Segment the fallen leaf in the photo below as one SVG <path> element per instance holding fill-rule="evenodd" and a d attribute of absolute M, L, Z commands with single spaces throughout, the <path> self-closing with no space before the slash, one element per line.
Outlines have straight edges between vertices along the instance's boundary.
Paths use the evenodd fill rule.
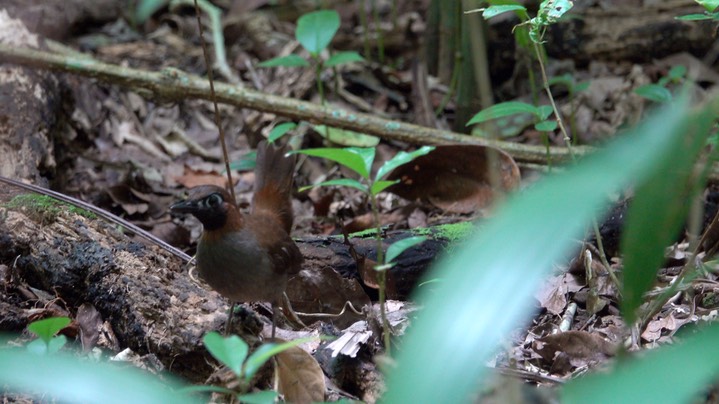
<path fill-rule="evenodd" d="M 299 347 L 292 347 L 274 356 L 277 362 L 276 373 L 279 388 L 279 392 L 284 395 L 285 400 L 291 403 L 300 404 L 318 402 L 323 402 L 325 398 L 326 385 L 325 384 L 325 377 L 319 364 L 311 355 Z"/>
<path fill-rule="evenodd" d="M 520 177 L 519 169 L 511 156 L 501 150 L 484 146 L 468 145 L 449 145 L 447 146 L 438 146 L 431 152 L 393 170 L 388 176 L 387 180 L 400 180 L 397 184 L 390 186 L 387 190 L 409 200 L 425 200 L 446 211 L 457 213 L 468 213 L 488 207 L 499 194 L 512 190 L 519 185 Z M 490 151 L 499 163 L 494 165 L 494 170 L 498 175 L 498 188 L 492 187 L 490 164 Z"/>

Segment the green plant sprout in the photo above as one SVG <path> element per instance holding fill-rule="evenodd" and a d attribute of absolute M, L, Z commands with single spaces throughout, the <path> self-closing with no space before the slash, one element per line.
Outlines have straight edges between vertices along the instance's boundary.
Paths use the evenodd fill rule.
<path fill-rule="evenodd" d="M 249 355 L 249 345 L 239 337 L 235 335 L 225 337 L 213 331 L 206 334 L 203 339 L 203 343 L 212 356 L 228 368 L 238 379 L 240 383 L 239 393 L 235 391 L 215 386 L 192 386 L 180 390 L 184 392 L 215 392 L 234 395 L 242 402 L 251 403 L 273 403 L 278 397 L 278 393 L 271 390 L 246 394 L 250 382 L 260 368 L 274 356 L 288 349 L 316 339 L 316 337 L 302 338 L 283 343 L 264 343 L 253 353 Z"/>
<path fill-rule="evenodd" d="M 565 127 L 551 91 L 549 81 L 545 67 L 546 52 L 543 46 L 543 38 L 547 28 L 558 21 L 567 12 L 573 7 L 573 2 L 568 0 L 543 0 L 540 5 L 535 17 L 529 18 L 526 7 L 519 4 L 492 5 L 486 8 L 477 9 L 469 12 L 482 12 L 483 18 L 488 19 L 506 12 L 515 12 L 522 22 L 515 27 L 515 29 L 527 29 L 541 72 L 544 88 L 555 116 L 556 123 L 562 134 L 565 143 L 572 158 L 575 158 L 568 133 Z M 541 124 L 539 127 L 546 130 L 550 128 L 550 124 Z M 470 121 L 475 120 L 476 115 Z"/>
<path fill-rule="evenodd" d="M 311 59 L 315 64 L 315 78 L 318 92 L 323 104 L 325 100 L 324 89 L 321 78 L 321 73 L 325 68 L 334 67 L 346 63 L 364 61 L 363 57 L 354 51 L 347 51 L 335 53 L 325 60 L 322 55 L 334 37 L 340 25 L 340 16 L 335 10 L 320 10 L 305 14 L 298 19 L 295 34 L 296 39 L 309 54 Z M 278 57 L 262 62 L 257 66 L 264 67 L 310 67 L 310 62 L 295 53 L 286 56 Z"/>
<path fill-rule="evenodd" d="M 719 12 L 715 11 L 719 5 L 719 0 L 695 0 L 695 2 L 705 8 L 705 12 L 700 14 L 691 14 L 680 16 L 675 17 L 676 19 L 681 20 L 688 21 L 711 20 L 719 20 Z"/>
<path fill-rule="evenodd" d="M 518 114 L 529 114 L 534 117 L 535 122 L 534 127 L 537 131 L 541 132 L 544 143 L 545 143 L 548 167 L 551 167 L 551 157 L 549 139 L 548 133 L 554 131 L 557 127 L 557 120 L 547 120 L 552 113 L 552 107 L 548 105 L 543 105 L 538 107 L 528 103 L 513 101 L 508 101 L 491 106 L 477 113 L 468 121 L 467 126 L 486 122 L 492 120 Z"/>
<path fill-rule="evenodd" d="M 680 84 L 684 79 L 688 69 L 682 65 L 672 66 L 667 75 L 663 77 L 656 83 L 645 84 L 634 89 L 634 93 L 646 99 L 659 103 L 664 103 L 672 100 L 672 94 L 667 87 L 670 84 Z"/>
<path fill-rule="evenodd" d="M 379 205 L 376 198 L 378 194 L 397 182 L 383 179 L 394 169 L 411 161 L 420 156 L 430 153 L 435 148 L 430 146 L 424 146 L 412 152 L 401 151 L 381 166 L 372 177 L 371 170 L 375 155 L 375 148 L 323 148 L 300 150 L 295 152 L 307 155 L 324 158 L 340 164 L 359 174 L 361 180 L 343 178 L 326 181 L 318 184 L 302 188 L 306 189 L 318 186 L 344 186 L 358 189 L 369 198 L 375 230 L 375 238 L 377 242 L 377 255 L 376 260 L 378 264 L 375 268 L 378 272 L 379 300 L 381 317 L 382 321 L 385 351 L 390 357 L 390 329 L 386 314 L 385 300 L 386 270 L 392 267 L 391 262 L 404 250 L 423 241 L 424 236 L 412 237 L 396 242 L 397 246 L 392 245 L 385 256 L 382 246 L 381 225 L 379 214 Z"/>
<path fill-rule="evenodd" d="M 55 335 L 61 330 L 70 324 L 70 319 L 67 317 L 52 317 L 41 320 L 35 321 L 28 325 L 28 329 L 31 333 L 35 334 L 38 338 L 29 343 L 26 347 L 28 351 L 42 355 L 57 353 L 67 342 L 67 338 L 63 335 Z"/>

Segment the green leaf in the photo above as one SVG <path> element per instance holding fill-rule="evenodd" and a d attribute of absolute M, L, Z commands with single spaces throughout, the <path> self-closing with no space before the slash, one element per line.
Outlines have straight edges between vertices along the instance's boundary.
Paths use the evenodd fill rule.
<path fill-rule="evenodd" d="M 46 344 L 48 344 L 55 334 L 70 324 L 70 319 L 67 317 L 51 317 L 41 320 L 35 321 L 28 325 L 28 330 L 39 337 Z"/>
<path fill-rule="evenodd" d="M 698 21 L 705 20 L 714 19 L 711 15 L 707 14 L 686 14 L 688 15 L 679 16 L 675 17 L 675 19 L 685 21 Z"/>
<path fill-rule="evenodd" d="M 231 170 L 244 171 L 249 171 L 254 169 L 256 165 L 256 151 L 250 151 L 243 156 L 240 160 L 233 162 L 229 165 Z"/>
<path fill-rule="evenodd" d="M 365 60 L 358 52 L 354 51 L 347 51 L 345 52 L 339 52 L 332 55 L 324 64 L 325 67 L 331 67 L 336 66 L 342 64 L 354 62 L 361 62 Z"/>
<path fill-rule="evenodd" d="M 163 375 L 161 383 L 159 378 L 131 366 L 121 367 L 105 362 L 81 360 L 77 357 L 61 354 L 39 356 L 21 349 L 1 349 L 0 354 L 0 377 L 4 392 L 25 392 L 31 394 L 41 394 L 43 402 L 88 403 L 169 403 L 178 404 L 207 402 L 201 398 L 177 393 L 174 389 L 181 386 L 170 374 Z"/>
<path fill-rule="evenodd" d="M 495 6 L 490 6 L 485 9 L 482 14 L 482 17 L 487 20 L 503 13 L 513 11 L 518 11 L 520 10 L 526 12 L 526 7 L 519 5 L 493 5 Z"/>
<path fill-rule="evenodd" d="M 58 335 L 50 340 L 47 345 L 47 353 L 50 354 L 54 354 L 58 352 L 67 342 L 67 339 L 65 335 Z"/>
<path fill-rule="evenodd" d="M 268 343 L 264 344 L 251 354 L 247 361 L 245 369 L 245 380 L 250 381 L 254 375 L 271 357 L 288 349 L 317 339 L 317 337 L 304 337 L 306 338 L 301 338 L 279 344 L 275 343 Z"/>
<path fill-rule="evenodd" d="M 218 333 L 214 331 L 208 333 L 204 336 L 203 341 L 205 346 L 212 356 L 229 368 L 236 376 L 242 376 L 242 366 L 247 356 L 249 349 L 248 344 L 236 335 L 231 335 L 227 337 L 223 337 Z"/>
<path fill-rule="evenodd" d="M 674 65 L 669 71 L 667 75 L 668 78 L 673 81 L 676 82 L 682 79 L 686 76 L 687 72 L 687 67 L 683 65 Z"/>
<path fill-rule="evenodd" d="M 338 13 L 333 10 L 320 10 L 303 15 L 298 20 L 295 34 L 296 38 L 300 43 L 311 55 L 316 56 L 326 48 L 329 44 L 339 28 L 340 24 L 340 18 Z"/>
<path fill-rule="evenodd" d="M 592 403 L 605 404 L 625 402 L 664 403 L 680 403 L 703 402 L 702 396 L 719 375 L 719 326 L 715 323 L 677 343 L 653 349 L 633 358 L 626 357 L 614 366 L 611 372 L 596 372 L 567 382 L 561 392 L 561 403 L 586 403 L 590 396 Z"/>
<path fill-rule="evenodd" d="M 307 155 L 323 158 L 334 161 L 358 173 L 362 178 L 369 179 L 369 175 L 374 158 L 375 152 L 375 148 L 318 148 L 312 149 L 299 150 L 295 152 Z"/>
<path fill-rule="evenodd" d="M 573 2 L 569 0 L 543 0 L 537 13 L 537 20 L 536 22 L 543 26 L 547 26 L 556 22 L 567 12 L 573 7 Z"/>
<path fill-rule="evenodd" d="M 539 120 L 545 120 L 552 114 L 553 110 L 553 108 L 549 105 L 542 105 L 538 107 L 537 106 L 537 111 L 535 115 Z"/>
<path fill-rule="evenodd" d="M 694 165 L 707 139 L 712 121 L 712 115 L 706 112 L 693 118 L 683 137 L 674 140 L 674 153 L 656 159 L 657 168 L 652 176 L 636 189 L 636 194 L 628 210 L 621 245 L 624 256 L 621 309 L 626 323 L 630 324 L 635 320 L 637 308 L 642 304 L 644 294 L 654 284 L 657 271 L 664 261 L 664 249 L 679 237 L 681 227 L 686 219 L 689 207 L 696 185 L 691 183 Z"/>
<path fill-rule="evenodd" d="M 555 130 L 558 126 L 558 124 L 556 120 L 547 120 L 538 123 L 534 126 L 537 131 L 544 132 L 550 132 Z"/>
<path fill-rule="evenodd" d="M 421 243 L 428 238 L 424 236 L 413 236 L 394 242 L 387 250 L 385 258 L 385 262 L 389 263 L 393 261 L 406 250 L 416 245 Z"/>
<path fill-rule="evenodd" d="M 308 189 L 316 187 L 339 186 L 345 186 L 355 188 L 367 194 L 370 192 L 367 186 L 356 180 L 347 178 L 342 178 L 340 179 L 336 179 L 330 180 L 313 185 L 301 187 L 299 191 L 303 192 Z"/>
<path fill-rule="evenodd" d="M 254 393 L 244 394 L 237 397 L 241 403 L 252 404 L 271 404 L 275 403 L 279 395 L 278 393 L 272 390 L 267 390 Z"/>
<path fill-rule="evenodd" d="M 298 125 L 293 122 L 286 122 L 275 126 L 271 131 L 268 137 L 269 142 L 272 143 L 284 135 L 291 130 L 295 129 Z"/>
<path fill-rule="evenodd" d="M 379 180 L 383 178 L 396 168 L 400 166 L 408 163 L 420 156 L 426 155 L 436 148 L 429 146 L 424 146 L 409 153 L 402 151 L 398 152 L 394 157 L 384 163 L 378 170 L 378 171 L 374 179 Z"/>
<path fill-rule="evenodd" d="M 258 64 L 258 67 L 307 67 L 310 65 L 308 61 L 298 55 L 290 54 L 290 55 L 273 58 L 262 62 Z"/>
<path fill-rule="evenodd" d="M 576 93 L 584 91 L 589 88 L 590 84 L 590 82 L 589 81 L 585 81 L 583 82 L 577 83 L 574 89 L 575 94 Z"/>
<path fill-rule="evenodd" d="M 381 180 L 374 182 L 370 188 L 370 193 L 373 195 L 377 195 L 388 187 L 395 184 L 399 182 L 399 180 L 388 181 L 386 180 Z"/>
<path fill-rule="evenodd" d="M 671 101 L 672 95 L 670 91 L 666 88 L 660 85 L 656 84 L 648 84 L 635 88 L 634 93 L 642 97 L 652 101 L 662 103 Z"/>
<path fill-rule="evenodd" d="M 703 7 L 704 7 L 706 11 L 710 13 L 714 11 L 718 6 L 719 8 L 719 0 L 694 0 Z"/>
<path fill-rule="evenodd" d="M 538 111 L 537 107 L 527 103 L 515 101 L 510 101 L 497 104 L 485 109 L 474 115 L 466 125 L 470 125 L 479 123 L 494 119 L 508 116 L 521 113 L 526 113 L 534 115 L 537 115 Z"/>
<path fill-rule="evenodd" d="M 616 192 L 633 183 L 645 180 L 656 166 L 655 160 L 674 154 L 675 139 L 683 137 L 685 122 L 681 119 L 687 112 L 686 103 L 677 103 L 661 109 L 653 119 L 610 143 L 607 147 L 592 154 L 564 172 L 549 175 L 522 192 L 514 195 L 469 239 L 427 273 L 427 279 L 441 277 L 445 280 L 431 288 L 419 288 L 416 299 L 423 308 L 404 337 L 402 348 L 397 357 L 397 366 L 388 376 L 385 402 L 467 402 L 477 389 L 477 383 L 487 372 L 486 361 L 494 354 L 499 341 L 529 317 L 533 311 L 533 297 L 539 283 L 552 269 L 553 265 L 571 255 L 576 248 L 574 239 L 581 237 L 590 221 L 607 206 L 607 195 Z M 511 296 L 511 304 L 507 304 L 507 296 Z"/>

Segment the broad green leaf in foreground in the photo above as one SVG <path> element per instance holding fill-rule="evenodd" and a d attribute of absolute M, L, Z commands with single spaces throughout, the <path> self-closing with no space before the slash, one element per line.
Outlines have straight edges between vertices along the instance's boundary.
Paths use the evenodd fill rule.
<path fill-rule="evenodd" d="M 698 190 L 696 184 L 691 181 L 694 176 L 694 165 L 703 149 L 715 116 L 708 109 L 700 114 L 696 114 L 684 131 L 684 136 L 674 139 L 673 155 L 669 158 L 656 161 L 659 166 L 647 180 L 637 186 L 634 197 L 627 213 L 621 244 L 624 255 L 623 262 L 622 302 L 621 307 L 625 322 L 631 323 L 635 322 L 636 312 L 643 301 L 643 296 L 655 282 L 657 271 L 664 261 L 664 249 L 675 241 L 680 234 L 681 227 L 686 221 L 690 203 Z"/>
<path fill-rule="evenodd" d="M 653 118 L 565 172 L 549 176 L 525 191 L 510 198 L 482 228 L 450 257 L 437 264 L 438 273 L 430 271 L 427 280 L 442 274 L 443 282 L 419 290 L 417 298 L 424 308 L 406 335 L 396 368 L 388 376 L 388 391 L 384 402 L 467 402 L 487 371 L 486 362 L 494 352 L 500 340 L 527 318 L 531 311 L 533 294 L 554 263 L 567 257 L 575 247 L 574 239 L 581 237 L 589 221 L 607 207 L 607 195 L 648 177 L 661 161 L 674 155 L 674 139 L 683 136 L 687 111 L 685 103 L 675 103 L 663 109 Z"/>
<path fill-rule="evenodd" d="M 19 349 L 2 349 L 0 353 L 0 382 L 7 391 L 29 392 L 35 394 L 43 394 L 43 399 L 49 402 L 51 397 L 59 402 L 78 403 L 177 403 L 177 404 L 206 402 L 198 397 L 193 397 L 173 391 L 173 387 L 180 387 L 177 383 L 162 383 L 152 375 L 131 367 L 121 367 L 108 363 L 97 363 L 61 354 L 38 356 Z M 168 380 L 170 376 L 165 376 L 163 380 Z"/>
<path fill-rule="evenodd" d="M 680 342 L 674 345 L 667 345 L 642 354 L 635 358 L 625 358 L 616 364 L 613 371 L 590 374 L 567 383 L 562 392 L 562 403 L 585 403 L 589 401 L 596 404 L 637 403 L 681 403 L 704 402 L 703 398 L 696 401 L 698 395 L 714 381 L 719 373 L 719 324 L 713 324 Z"/>

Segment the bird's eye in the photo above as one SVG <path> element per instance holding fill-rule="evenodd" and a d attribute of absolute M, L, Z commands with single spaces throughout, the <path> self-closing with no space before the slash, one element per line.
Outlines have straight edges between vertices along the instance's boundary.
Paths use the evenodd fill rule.
<path fill-rule="evenodd" d="M 207 198 L 207 202 L 210 207 L 214 208 L 218 207 L 222 204 L 223 200 L 221 195 L 214 193 Z"/>

